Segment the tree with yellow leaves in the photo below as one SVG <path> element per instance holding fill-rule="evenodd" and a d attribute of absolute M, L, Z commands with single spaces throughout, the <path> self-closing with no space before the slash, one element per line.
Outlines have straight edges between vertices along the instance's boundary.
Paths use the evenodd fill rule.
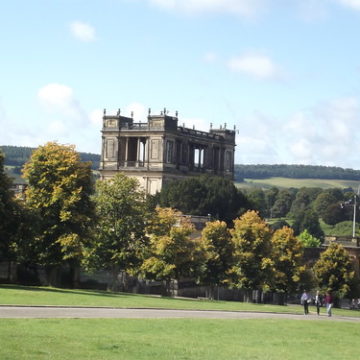
<path fill-rule="evenodd" d="M 234 250 L 233 259 L 233 264 L 229 272 L 233 286 L 238 288 L 250 290 L 259 290 L 268 291 L 270 288 L 270 280 L 273 273 L 273 261 L 271 257 L 271 241 L 272 231 L 260 217 L 256 211 L 248 211 L 239 218 L 234 220 L 234 226 L 231 230 L 231 239 L 233 243 Z"/>
<path fill-rule="evenodd" d="M 209 287 L 209 298 L 212 299 L 214 298 L 215 287 L 227 282 L 228 278 L 228 272 L 231 266 L 234 247 L 230 237 L 230 233 L 225 222 L 216 220 L 218 221 L 208 222 L 202 232 L 201 240 L 206 253 L 206 261 L 204 270 L 201 274 L 201 282 Z"/>
<path fill-rule="evenodd" d="M 283 227 L 283 228 L 276 230 L 273 234 L 271 238 L 272 252 L 271 256 L 274 263 L 274 273 L 271 284 L 272 289 L 278 293 L 283 294 L 291 293 L 296 291 L 305 271 L 305 267 L 303 263 L 303 246 L 301 241 L 296 237 L 295 237 L 292 229 L 288 227 Z"/>
<path fill-rule="evenodd" d="M 91 168 L 90 163 L 82 163 L 73 145 L 61 145 L 55 142 L 49 142 L 34 151 L 29 161 L 24 168 L 23 175 L 28 181 L 28 187 L 26 191 L 26 204 L 31 208 L 36 211 L 40 219 L 38 232 L 33 245 L 37 257 L 36 262 L 49 270 L 49 284 L 56 285 L 57 269 L 58 265 L 68 262 L 74 271 L 74 275 L 78 274 L 79 265 L 84 253 L 85 245 L 89 238 L 94 215 L 92 203 L 90 197 L 93 191 Z M 77 275 L 73 280 L 77 282 Z"/>
<path fill-rule="evenodd" d="M 171 280 L 178 280 L 184 277 L 197 277 L 204 260 L 204 250 L 199 239 L 191 236 L 195 228 L 187 217 L 182 216 L 182 213 L 170 208 L 163 208 L 157 207 L 153 216 L 147 228 L 147 233 L 150 240 L 150 244 L 146 258 L 141 267 L 141 271 L 146 278 L 160 280 L 164 281 L 165 286 L 163 290 L 164 295 L 170 295 L 170 286 Z"/>

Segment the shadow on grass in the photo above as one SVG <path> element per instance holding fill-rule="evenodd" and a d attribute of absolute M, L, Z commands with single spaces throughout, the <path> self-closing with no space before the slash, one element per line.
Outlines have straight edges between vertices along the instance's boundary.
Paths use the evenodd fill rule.
<path fill-rule="evenodd" d="M 73 289 L 66 289 L 47 287 L 28 286 L 13 284 L 0 284 L 0 290 L 3 289 L 18 290 L 25 291 L 29 291 L 46 292 L 58 294 L 69 294 L 97 296 L 103 297 L 114 298 L 147 297 L 152 298 L 159 298 L 170 301 L 185 302 L 193 301 L 195 299 L 181 299 L 156 295 L 152 294 L 135 294 L 131 293 L 115 292 L 100 290 L 91 290 L 83 289 L 85 290 Z"/>
<path fill-rule="evenodd" d="M 0 289 L 9 289 L 14 290 L 31 291 L 46 292 L 55 293 L 85 295 L 97 296 L 114 297 L 126 297 L 137 296 L 137 294 L 123 293 L 116 293 L 108 291 L 98 290 L 85 290 L 87 289 L 82 290 L 64 289 L 58 288 L 46 287 L 26 286 L 20 285 L 0 284 Z"/>

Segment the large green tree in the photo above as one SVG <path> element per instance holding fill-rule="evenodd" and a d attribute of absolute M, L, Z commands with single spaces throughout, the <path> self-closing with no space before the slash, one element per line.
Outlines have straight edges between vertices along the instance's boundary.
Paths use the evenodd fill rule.
<path fill-rule="evenodd" d="M 28 187 L 26 191 L 26 204 L 37 213 L 40 220 L 38 231 L 34 241 L 33 251 L 37 256 L 35 262 L 46 267 L 49 271 L 49 283 L 56 284 L 57 280 L 57 268 L 60 264 L 69 263 L 73 272 L 74 285 L 77 285 L 79 265 L 84 255 L 84 250 L 89 239 L 94 218 L 93 206 L 90 197 L 93 191 L 93 187 L 90 163 L 82 163 L 73 145 L 62 145 L 55 142 L 49 142 L 34 151 L 29 161 L 24 168 L 24 176 L 28 181 Z"/>
<path fill-rule="evenodd" d="M 283 189 L 278 193 L 275 201 L 271 209 L 271 213 L 272 217 L 283 217 L 287 216 L 288 212 L 289 212 L 296 193 L 296 190 L 292 189 Z"/>
<path fill-rule="evenodd" d="M 234 261 L 230 271 L 233 286 L 240 288 L 251 290 L 257 289 L 266 291 L 270 289 L 270 281 L 273 271 L 273 262 L 271 258 L 271 241 L 272 231 L 260 217 L 256 211 L 248 211 L 239 218 L 234 220 L 234 227 L 231 231 L 232 240 L 234 248 L 234 254 L 233 252 Z"/>
<path fill-rule="evenodd" d="M 322 240 L 324 236 L 324 233 L 320 225 L 318 214 L 314 210 L 308 209 L 301 212 L 299 211 L 294 218 L 293 228 L 296 235 L 298 235 L 306 229 L 313 236 Z"/>
<path fill-rule="evenodd" d="M 337 243 L 331 243 L 327 249 L 322 253 L 319 259 L 314 266 L 314 272 L 320 287 L 325 291 L 332 292 L 341 298 L 347 295 L 351 288 L 355 274 L 348 252 L 343 247 L 343 246 Z"/>
<path fill-rule="evenodd" d="M 110 270 L 113 275 L 113 280 L 112 287 L 115 291 L 121 284 L 117 281 L 120 271 L 127 272 L 131 272 L 136 271 L 141 262 L 146 245 L 145 227 L 147 218 L 145 195 L 136 179 L 128 177 L 121 173 L 117 173 L 112 179 L 104 180 L 98 180 L 96 184 L 96 192 L 94 199 L 96 206 L 96 213 L 98 220 L 96 231 L 92 245 L 89 249 L 86 265 L 90 268 Z"/>
<path fill-rule="evenodd" d="M 243 193 L 236 188 L 231 180 L 214 176 L 204 176 L 206 175 L 182 180 L 175 180 L 165 185 L 158 196 L 159 206 L 175 208 L 185 214 L 206 216 L 210 213 L 213 218 L 225 221 L 229 224 L 234 219 L 248 209 L 249 205 L 247 200 Z"/>

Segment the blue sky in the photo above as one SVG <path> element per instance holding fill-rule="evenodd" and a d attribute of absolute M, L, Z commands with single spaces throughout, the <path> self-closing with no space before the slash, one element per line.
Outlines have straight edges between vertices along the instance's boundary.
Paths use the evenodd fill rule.
<path fill-rule="evenodd" d="M 226 124 L 230 128 L 237 127 L 236 163 L 252 164 L 267 163 L 330 165 L 360 169 L 360 39 L 360 0 L 86 0 L 2 0 L 0 16 L 0 145 L 37 146 L 54 140 L 64 144 L 75 144 L 78 150 L 99 153 L 102 110 L 106 108 L 108 113 L 116 112 L 119 107 L 125 116 L 134 111 L 135 120 L 146 121 L 147 108 L 151 108 L 153 113 L 159 113 L 165 106 L 172 115 L 179 110 L 179 123 L 208 131 L 211 123 L 216 127 Z"/>

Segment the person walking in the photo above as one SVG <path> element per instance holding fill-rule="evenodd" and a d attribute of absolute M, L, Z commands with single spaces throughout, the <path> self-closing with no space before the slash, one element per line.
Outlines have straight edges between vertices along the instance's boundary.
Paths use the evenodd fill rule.
<path fill-rule="evenodd" d="M 325 301 L 327 314 L 330 318 L 332 315 L 332 311 L 333 299 L 330 293 L 331 292 L 327 292 L 325 297 Z"/>
<path fill-rule="evenodd" d="M 319 291 L 316 291 L 315 299 L 315 303 L 318 317 L 320 314 L 320 308 L 322 305 L 322 299 L 320 294 Z"/>
<path fill-rule="evenodd" d="M 308 309 L 308 305 L 310 301 L 310 297 L 308 293 L 307 293 L 305 289 L 301 296 L 301 304 L 303 304 L 304 308 L 304 315 L 307 315 L 309 313 Z"/>

